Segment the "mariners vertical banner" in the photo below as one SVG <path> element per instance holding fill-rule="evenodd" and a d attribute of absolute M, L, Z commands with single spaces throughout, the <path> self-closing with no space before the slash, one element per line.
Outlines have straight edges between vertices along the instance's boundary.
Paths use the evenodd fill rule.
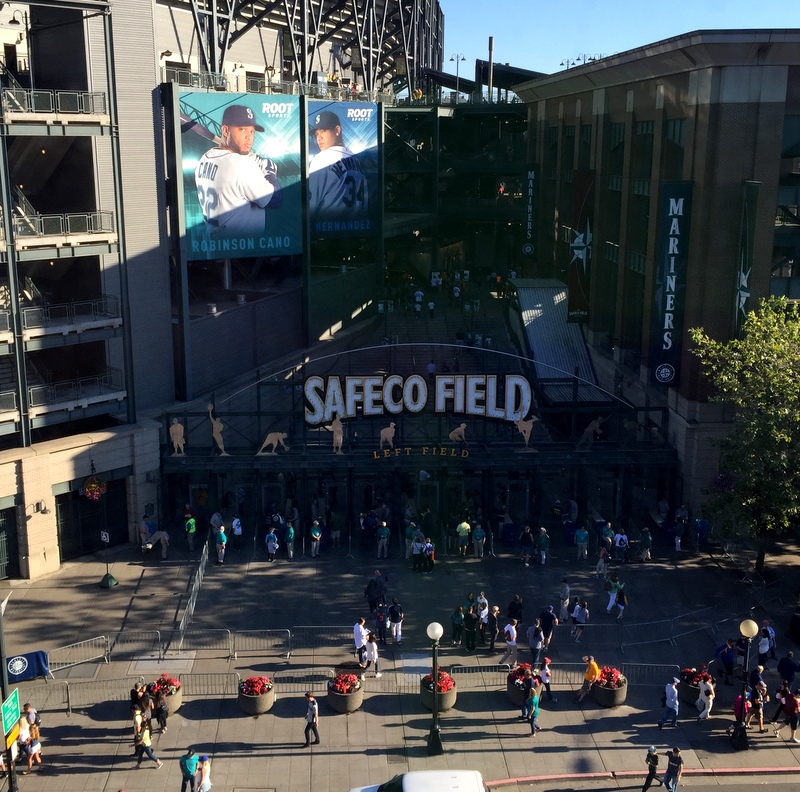
<path fill-rule="evenodd" d="M 568 269 L 568 322 L 584 322 L 588 318 L 590 273 L 592 253 L 592 234 L 591 213 L 593 200 L 595 176 L 593 171 L 581 171 L 573 173 L 572 240 L 570 244 L 570 261 Z"/>
<path fill-rule="evenodd" d="M 378 232 L 376 220 L 381 199 L 378 193 L 378 134 L 379 110 L 376 104 L 361 102 L 331 102 L 315 100 L 308 103 L 309 127 L 308 195 L 310 229 L 312 238 L 331 237 L 356 237 L 369 236 Z"/>
<path fill-rule="evenodd" d="M 300 178 L 300 113 L 298 97 L 254 94 L 182 92 L 180 98 L 182 159 L 186 231 L 184 241 L 186 259 L 197 260 L 287 255 L 302 252 Z"/>
<path fill-rule="evenodd" d="M 654 288 L 654 305 L 651 338 L 650 367 L 652 381 L 657 384 L 673 386 L 679 382 L 685 302 L 686 281 L 693 183 L 689 182 L 674 182 L 662 184 L 656 227 L 656 270 Z"/>
<path fill-rule="evenodd" d="M 526 220 L 522 250 L 524 255 L 530 257 L 534 255 L 536 248 L 536 233 L 535 224 L 537 203 L 536 196 L 538 185 L 538 166 L 529 165 L 526 167 L 525 192 L 525 202 Z"/>
<path fill-rule="evenodd" d="M 742 328 L 750 303 L 750 279 L 753 262 L 757 206 L 760 187 L 760 182 L 745 182 L 743 186 L 743 204 L 740 228 L 740 237 L 739 254 L 737 264 L 734 334 L 737 338 L 741 336 Z"/>

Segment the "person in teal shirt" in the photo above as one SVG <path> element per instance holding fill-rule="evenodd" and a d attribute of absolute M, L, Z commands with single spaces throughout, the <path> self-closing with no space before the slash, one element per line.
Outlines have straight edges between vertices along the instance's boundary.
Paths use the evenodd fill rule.
<path fill-rule="evenodd" d="M 314 520 L 312 524 L 310 535 L 311 535 L 311 557 L 313 558 L 318 557 L 320 551 L 320 547 L 322 532 L 318 521 Z"/>
<path fill-rule="evenodd" d="M 534 685 L 531 691 L 532 697 L 527 703 L 527 709 L 529 713 L 529 718 L 531 726 L 531 733 L 534 737 L 540 729 L 538 722 L 539 710 L 539 693 L 540 689 L 539 685 Z"/>
<path fill-rule="evenodd" d="M 199 761 L 193 749 L 189 748 L 186 754 L 182 755 L 179 760 L 182 776 L 181 792 L 185 792 L 188 785 L 190 792 L 195 792 L 197 787 L 196 777 L 196 773 Z"/>
<path fill-rule="evenodd" d="M 217 564 L 220 565 L 224 564 L 225 551 L 227 542 L 227 535 L 225 531 L 224 525 L 221 525 L 215 537 L 217 557 Z"/>
<path fill-rule="evenodd" d="M 390 530 L 385 521 L 381 521 L 377 531 L 378 547 L 377 558 L 388 558 L 388 545 L 390 534 Z"/>
<path fill-rule="evenodd" d="M 588 556 L 588 532 L 584 527 L 580 527 L 575 531 L 574 538 L 574 542 L 577 548 L 577 560 L 586 560 Z"/>
<path fill-rule="evenodd" d="M 537 539 L 537 544 L 540 555 L 540 562 L 543 566 L 546 562 L 547 556 L 549 552 L 550 542 L 550 538 L 545 527 L 541 527 L 539 536 Z M 588 532 L 584 531 L 586 534 L 588 542 Z"/>
<path fill-rule="evenodd" d="M 475 557 L 482 558 L 484 555 L 484 551 L 486 539 L 486 532 L 479 523 L 472 533 Z"/>
<path fill-rule="evenodd" d="M 461 646 L 462 642 L 464 626 L 464 610 L 462 606 L 458 606 L 451 614 L 450 617 L 452 625 L 452 646 Z"/>
<path fill-rule="evenodd" d="M 641 561 L 647 561 L 651 560 L 651 555 L 650 551 L 652 547 L 653 541 L 649 528 L 645 526 L 642 530 L 640 539 L 641 555 Z"/>

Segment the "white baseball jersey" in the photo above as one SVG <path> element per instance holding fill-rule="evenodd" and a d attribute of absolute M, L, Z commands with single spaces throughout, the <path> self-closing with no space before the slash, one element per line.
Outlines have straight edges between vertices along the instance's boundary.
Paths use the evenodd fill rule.
<path fill-rule="evenodd" d="M 368 184 L 360 158 L 344 146 L 333 146 L 312 157 L 309 166 L 309 204 L 311 215 L 318 219 L 346 219 L 367 216 L 369 207 Z"/>
<path fill-rule="evenodd" d="M 201 158 L 195 170 L 195 177 L 198 199 L 208 225 L 223 235 L 263 235 L 265 231 L 265 209 L 274 195 L 275 188 L 264 176 L 254 157 L 239 154 L 226 149 L 215 148 L 206 152 Z"/>

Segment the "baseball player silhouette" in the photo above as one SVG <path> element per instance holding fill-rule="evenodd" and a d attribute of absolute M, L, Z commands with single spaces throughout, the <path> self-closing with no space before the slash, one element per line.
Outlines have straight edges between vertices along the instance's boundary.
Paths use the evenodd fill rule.
<path fill-rule="evenodd" d="M 195 170 L 195 180 L 198 198 L 207 226 L 215 235 L 226 236 L 238 235 L 259 236 L 265 233 L 265 207 L 276 208 L 282 203 L 280 188 L 276 176 L 277 168 L 270 159 L 261 157 L 252 152 L 256 130 L 264 133 L 264 127 L 256 123 L 255 115 L 250 108 L 242 105 L 230 105 L 224 110 L 219 146 L 208 151 L 201 157 Z"/>
<path fill-rule="evenodd" d="M 330 111 L 321 111 L 313 116 L 310 132 L 314 135 L 319 151 L 309 162 L 309 207 L 312 220 L 342 220 L 367 217 L 369 204 L 368 183 L 361 159 L 345 146 L 342 136 L 342 128 L 338 116 Z"/>

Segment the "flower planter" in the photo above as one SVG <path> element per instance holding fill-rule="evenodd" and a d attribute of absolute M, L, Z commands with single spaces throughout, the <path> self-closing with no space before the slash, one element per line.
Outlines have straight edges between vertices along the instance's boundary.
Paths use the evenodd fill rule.
<path fill-rule="evenodd" d="M 438 711 L 443 712 L 451 709 L 455 706 L 457 697 L 457 688 L 454 688 L 448 691 L 438 693 Z M 434 692 L 428 689 L 424 683 L 420 682 L 421 703 L 429 710 L 433 711 L 434 701 Z"/>
<path fill-rule="evenodd" d="M 342 714 L 347 714 L 357 710 L 363 705 L 363 698 L 364 690 L 363 685 L 350 693 L 339 693 L 328 688 L 327 693 L 327 700 L 330 707 L 336 712 Z"/>
<path fill-rule="evenodd" d="M 238 702 L 240 707 L 245 714 L 253 716 L 264 714 L 272 708 L 275 700 L 275 689 L 274 686 L 258 697 L 240 692 L 238 694 Z"/>
<path fill-rule="evenodd" d="M 507 680 L 507 695 L 510 702 L 516 707 L 521 707 L 524 701 L 525 692 L 523 688 L 516 685 L 511 680 Z"/>
<path fill-rule="evenodd" d="M 181 704 L 183 704 L 183 688 L 178 688 L 174 693 L 170 693 L 167 697 L 167 715 L 173 715 L 181 708 Z"/>
<path fill-rule="evenodd" d="M 699 686 L 694 686 L 680 680 L 678 687 L 679 700 L 684 703 L 693 707 L 695 706 L 700 692 Z"/>
<path fill-rule="evenodd" d="M 596 703 L 605 708 L 610 708 L 618 706 L 625 702 L 627 694 L 627 684 L 617 688 L 612 688 L 602 687 L 595 684 L 591 688 L 591 696 Z"/>

